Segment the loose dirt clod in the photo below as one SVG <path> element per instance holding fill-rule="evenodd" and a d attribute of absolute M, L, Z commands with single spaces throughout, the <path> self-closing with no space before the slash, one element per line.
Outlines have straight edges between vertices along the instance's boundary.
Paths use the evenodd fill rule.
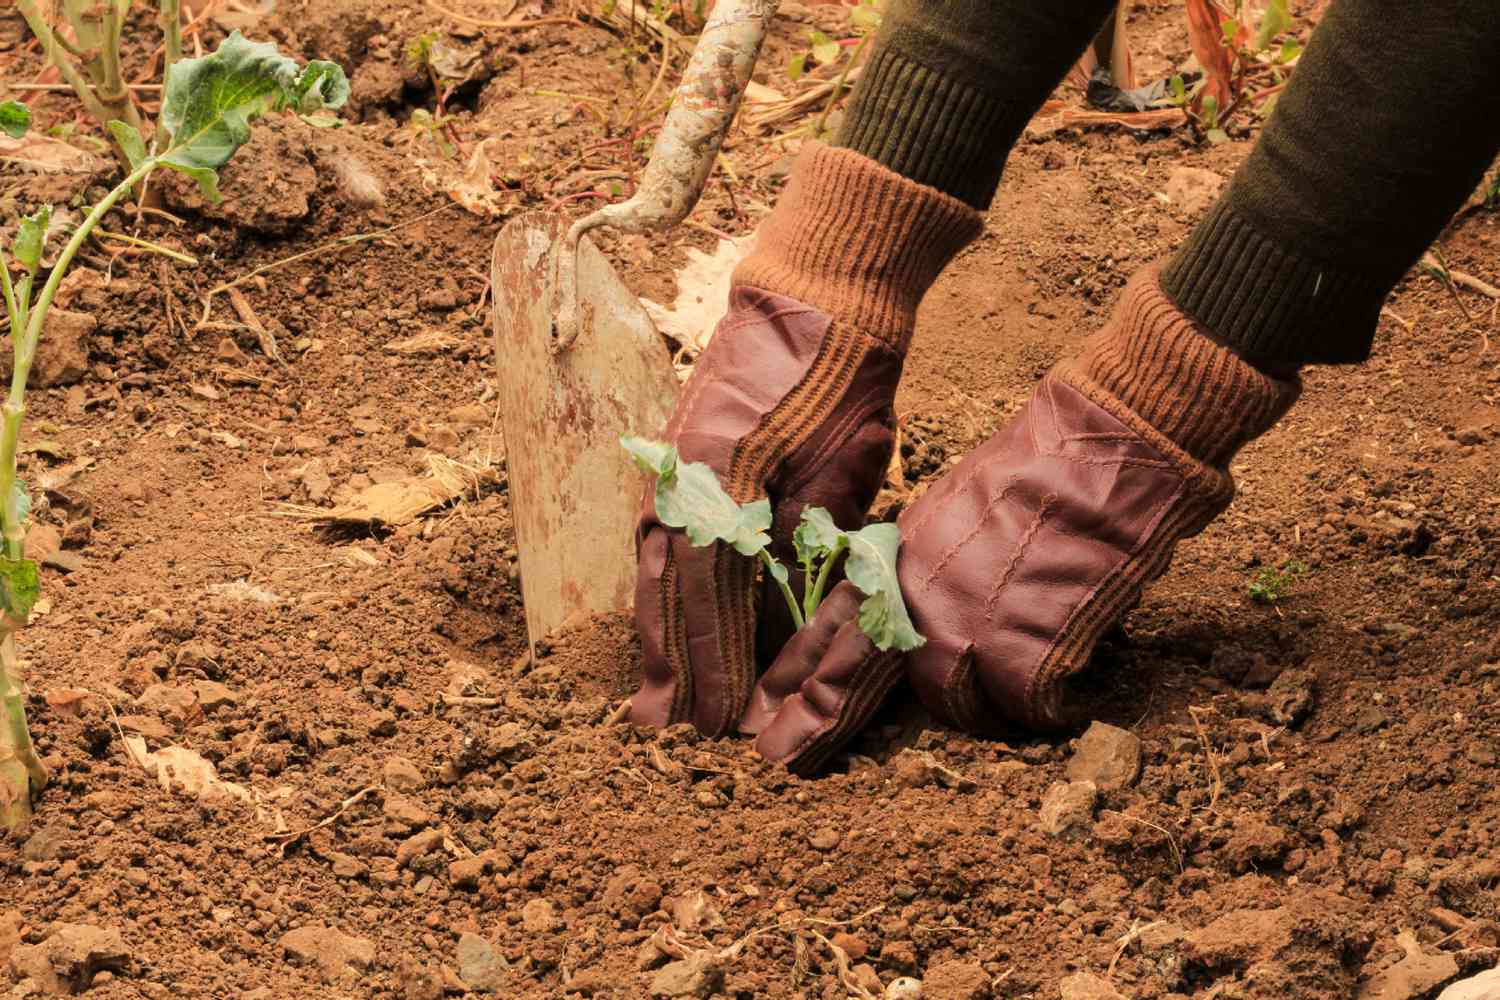
<path fill-rule="evenodd" d="M 10 964 L 18 977 L 28 977 L 44 992 L 51 995 L 76 994 L 88 990 L 98 973 L 123 971 L 130 961 L 132 953 L 126 946 L 118 930 L 83 924 L 58 923 L 45 940 L 35 945 L 16 944 L 11 951 Z"/>

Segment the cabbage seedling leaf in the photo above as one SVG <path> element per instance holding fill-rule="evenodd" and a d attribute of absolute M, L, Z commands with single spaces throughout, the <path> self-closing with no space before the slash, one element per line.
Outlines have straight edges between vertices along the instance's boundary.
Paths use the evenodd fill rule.
<path fill-rule="evenodd" d="M 620 441 L 643 470 L 657 475 L 655 506 L 657 518 L 665 525 L 684 529 L 692 545 L 699 548 L 721 540 L 747 556 L 756 556 L 769 545 L 772 516 L 769 500 L 763 499 L 744 505 L 737 504 L 722 488 L 713 470 L 704 463 L 681 462 L 673 448 L 665 443 L 625 437 Z"/>
<path fill-rule="evenodd" d="M 12 251 L 17 261 L 29 271 L 34 271 L 40 266 L 47 233 L 51 220 L 51 205 L 46 205 L 39 208 L 36 212 L 21 218 L 19 227 L 13 243 Z"/>
<path fill-rule="evenodd" d="M 824 507 L 807 507 L 803 511 L 800 523 L 793 533 L 793 543 L 799 562 L 810 563 L 816 559 L 829 556 L 839 544 L 845 534 L 834 522 L 831 515 Z"/>
<path fill-rule="evenodd" d="M 846 577 L 866 596 L 859 609 L 859 623 L 864 632 L 879 649 L 908 651 L 920 647 L 926 640 L 916 632 L 905 605 L 896 571 L 896 559 L 900 543 L 900 530 L 895 524 L 878 523 L 848 534 L 849 554 L 845 569 Z"/>
<path fill-rule="evenodd" d="M 211 55 L 179 61 L 173 66 L 163 96 L 161 123 L 171 134 L 172 142 L 161 162 L 178 169 L 216 168 L 224 164 L 250 137 L 250 121 L 274 103 L 291 98 L 298 76 L 297 62 L 279 53 L 273 43 L 252 43 L 235 31 Z"/>

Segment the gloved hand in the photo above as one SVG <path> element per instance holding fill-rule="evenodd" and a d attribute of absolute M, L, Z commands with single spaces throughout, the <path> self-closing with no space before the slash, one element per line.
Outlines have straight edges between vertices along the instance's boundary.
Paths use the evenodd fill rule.
<path fill-rule="evenodd" d="M 947 261 L 980 231 L 979 214 L 957 200 L 902 178 L 852 151 L 814 146 L 800 159 L 791 183 L 757 236 L 756 247 L 736 271 L 728 311 L 698 362 L 664 434 L 683 461 L 709 464 L 730 496 L 742 504 L 769 495 L 773 506 L 773 554 L 790 564 L 790 537 L 805 504 L 826 507 L 840 526 L 857 529 L 883 480 L 893 442 L 892 404 L 918 300 Z M 723 544 L 694 549 L 682 532 L 659 523 L 648 488 L 640 521 L 636 614 L 643 645 L 644 681 L 631 703 L 630 721 L 658 726 L 688 720 L 710 736 L 733 731 L 746 706 L 756 673 L 755 562 Z M 792 628 L 779 594 L 766 601 L 759 644 L 768 661 Z"/>
<path fill-rule="evenodd" d="M 1004 722 L 1047 728 L 1061 721 L 1062 680 L 1084 666 L 1097 640 L 1138 601 L 1142 587 L 1165 571 L 1177 542 L 1201 530 L 1229 504 L 1234 492 L 1227 466 L 1238 447 L 1270 426 L 1295 400 L 1298 385 L 1268 378 L 1214 343 L 1160 293 L 1155 270 L 1147 270 L 1127 291 L 1111 324 L 1078 360 L 1045 377 L 1022 412 L 902 513 L 898 574 L 912 620 L 928 642 L 906 657 L 876 650 L 855 620 L 862 595 L 847 581 L 830 593 L 811 623 L 787 644 L 752 696 L 741 730 L 757 734 L 756 750 L 803 773 L 814 771 L 864 725 L 905 670 L 926 707 L 942 722 L 978 733 Z"/>

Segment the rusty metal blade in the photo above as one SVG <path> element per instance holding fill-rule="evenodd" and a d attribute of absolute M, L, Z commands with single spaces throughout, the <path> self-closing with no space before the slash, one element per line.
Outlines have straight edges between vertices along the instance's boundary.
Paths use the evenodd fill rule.
<path fill-rule="evenodd" d="M 580 245 L 576 272 L 580 327 L 576 341 L 560 355 L 550 352 L 556 296 L 553 256 L 567 228 L 566 218 L 534 212 L 509 221 L 496 240 L 492 268 L 495 350 L 508 473 L 508 489 L 516 533 L 528 634 L 533 644 L 578 612 L 604 612 L 631 606 L 635 579 L 634 529 L 645 480 L 618 443 L 621 434 L 658 435 L 664 429 L 678 390 L 668 350 L 637 298 L 625 287 L 603 255 L 585 239 Z"/>

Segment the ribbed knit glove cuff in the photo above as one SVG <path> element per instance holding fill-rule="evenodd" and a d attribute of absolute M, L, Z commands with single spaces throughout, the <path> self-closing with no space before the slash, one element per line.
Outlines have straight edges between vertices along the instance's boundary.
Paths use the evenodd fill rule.
<path fill-rule="evenodd" d="M 1270 428 L 1293 404 L 1302 390 L 1300 380 L 1283 381 L 1264 374 L 1209 337 L 1208 332 L 1174 304 L 1161 289 L 1160 268 L 1152 266 L 1139 273 L 1127 287 L 1108 326 L 1090 341 L 1074 368 L 1198 462 L 1222 470 L 1242 446 Z"/>
<path fill-rule="evenodd" d="M 907 179 L 850 150 L 809 143 L 801 155 L 786 190 L 758 232 L 754 248 L 734 272 L 733 283 L 755 287 L 790 297 L 829 314 L 832 318 L 903 352 L 910 342 L 918 303 L 946 264 L 982 231 L 982 218 L 976 210 L 957 199 Z"/>

